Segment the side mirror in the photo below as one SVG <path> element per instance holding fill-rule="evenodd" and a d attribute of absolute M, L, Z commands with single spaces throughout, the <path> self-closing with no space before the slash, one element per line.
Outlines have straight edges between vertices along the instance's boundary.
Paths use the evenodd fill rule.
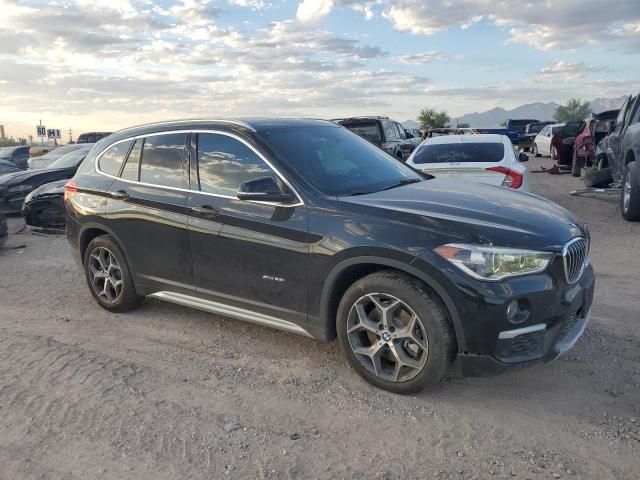
<path fill-rule="evenodd" d="M 289 203 L 295 200 L 294 194 L 288 193 L 283 193 L 275 179 L 272 177 L 262 177 L 257 179 L 248 181 L 241 184 L 237 193 L 238 199 L 245 201 L 257 201 L 275 203 Z"/>
<path fill-rule="evenodd" d="M 520 152 L 518 156 L 518 160 L 521 162 L 527 162 L 529 159 L 528 155 L 526 153 L 522 152 Z"/>

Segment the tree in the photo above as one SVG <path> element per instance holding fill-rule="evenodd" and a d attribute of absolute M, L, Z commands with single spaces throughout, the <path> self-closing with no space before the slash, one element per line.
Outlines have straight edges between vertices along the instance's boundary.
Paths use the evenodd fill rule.
<path fill-rule="evenodd" d="M 589 102 L 582 103 L 580 99 L 572 98 L 563 106 L 558 106 L 554 113 L 554 117 L 557 122 L 563 123 L 582 120 L 590 115 L 590 106 Z"/>
<path fill-rule="evenodd" d="M 426 130 L 436 128 L 443 128 L 449 123 L 450 119 L 446 111 L 437 112 L 436 110 L 424 108 L 422 109 L 418 118 L 419 123 L 421 124 L 421 128 Z"/>

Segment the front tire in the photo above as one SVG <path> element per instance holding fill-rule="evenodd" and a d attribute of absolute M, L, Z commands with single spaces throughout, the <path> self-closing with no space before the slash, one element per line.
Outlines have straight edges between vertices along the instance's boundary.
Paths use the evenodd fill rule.
<path fill-rule="evenodd" d="M 583 177 L 583 181 L 586 187 L 591 188 L 603 188 L 607 187 L 611 184 L 613 180 L 611 171 L 609 167 L 602 169 L 596 169 L 594 168 L 587 171 Z"/>
<path fill-rule="evenodd" d="M 342 350 L 352 368 L 368 382 L 380 388 L 402 394 L 413 393 L 436 384 L 444 377 L 451 362 L 454 341 L 444 308 L 436 297 L 418 280 L 398 272 L 387 270 L 369 275 L 355 282 L 345 293 L 338 308 L 337 317 L 337 333 Z"/>
<path fill-rule="evenodd" d="M 86 280 L 92 295 L 98 304 L 108 311 L 122 313 L 133 309 L 141 304 L 144 298 L 137 295 L 131 274 L 124 255 L 116 241 L 110 235 L 102 235 L 93 239 L 89 244 L 84 255 L 84 267 Z"/>
<path fill-rule="evenodd" d="M 623 181 L 623 186 L 621 196 L 621 210 L 623 218 L 628 221 L 636 221 L 640 220 L 640 187 L 638 165 L 636 161 L 633 161 L 626 165 Z"/>
<path fill-rule="evenodd" d="M 534 143 L 533 148 L 533 152 L 535 157 L 539 157 L 541 156 L 538 150 L 537 144 Z"/>

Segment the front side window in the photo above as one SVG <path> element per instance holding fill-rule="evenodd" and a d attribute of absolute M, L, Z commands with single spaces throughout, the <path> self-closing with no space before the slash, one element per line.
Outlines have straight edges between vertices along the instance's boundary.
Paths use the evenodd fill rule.
<path fill-rule="evenodd" d="M 413 160 L 415 164 L 462 162 L 471 162 L 494 163 L 500 162 L 504 158 L 505 152 L 503 143 L 477 143 L 436 144 L 430 144 L 422 145 L 416 153 Z"/>
<path fill-rule="evenodd" d="M 163 186 L 178 188 L 184 188 L 182 170 L 182 164 L 185 147 L 186 134 L 167 134 L 146 137 L 142 151 L 140 171 L 140 182 Z"/>
<path fill-rule="evenodd" d="M 355 195 L 371 193 L 405 184 L 425 180 L 418 173 L 371 143 L 343 128 L 326 126 L 278 128 L 262 131 L 260 135 L 282 161 L 315 188 L 326 195 L 336 196 L 347 195 Z"/>
<path fill-rule="evenodd" d="M 198 163 L 200 190 L 204 192 L 235 197 L 241 184 L 248 181 L 266 177 L 276 178 L 272 170 L 254 151 L 238 140 L 225 135 L 204 133 L 198 135 Z"/>
<path fill-rule="evenodd" d="M 131 145 L 132 141 L 125 141 L 114 145 L 104 152 L 99 159 L 99 168 L 102 172 L 113 176 L 117 176 L 120 170 L 121 165 Z"/>

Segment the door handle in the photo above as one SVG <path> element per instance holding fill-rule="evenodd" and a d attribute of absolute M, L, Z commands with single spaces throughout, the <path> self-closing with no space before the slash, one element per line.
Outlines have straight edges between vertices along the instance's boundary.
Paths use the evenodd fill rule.
<path fill-rule="evenodd" d="M 130 195 L 124 190 L 119 190 L 115 192 L 111 192 L 111 196 L 115 199 L 120 200 L 126 200 L 130 198 Z"/>
<path fill-rule="evenodd" d="M 190 207 L 190 210 L 198 215 L 198 216 L 210 218 L 214 217 L 218 215 L 218 211 L 210 205 L 204 205 L 198 206 Z"/>

